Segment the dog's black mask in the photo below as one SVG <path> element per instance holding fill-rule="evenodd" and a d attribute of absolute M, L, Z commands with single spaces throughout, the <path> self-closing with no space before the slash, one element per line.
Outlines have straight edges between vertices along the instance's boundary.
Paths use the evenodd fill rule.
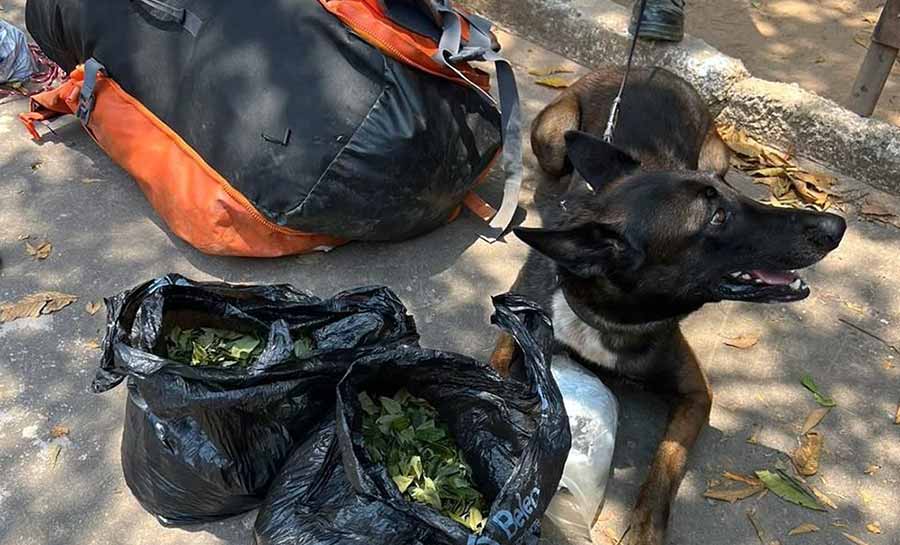
<path fill-rule="evenodd" d="M 606 308 L 613 317 L 627 322 L 666 318 L 686 314 L 711 301 L 734 300 L 753 302 L 790 302 L 809 296 L 809 286 L 792 271 L 817 263 L 839 245 L 846 228 L 845 220 L 833 214 L 765 206 L 740 194 L 715 174 L 693 171 L 642 171 L 638 162 L 624 152 L 588 134 L 576 131 L 566 133 L 568 157 L 575 169 L 571 187 L 562 198 L 558 221 L 544 229 L 515 229 L 516 234 L 531 247 L 554 260 L 574 287 Z"/>

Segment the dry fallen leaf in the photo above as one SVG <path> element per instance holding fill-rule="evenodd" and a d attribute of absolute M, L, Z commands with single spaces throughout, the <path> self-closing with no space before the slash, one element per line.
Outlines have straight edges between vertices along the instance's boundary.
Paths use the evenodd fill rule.
<path fill-rule="evenodd" d="M 718 128 L 721 137 L 733 152 L 731 162 L 733 166 L 753 176 L 755 182 L 768 185 L 775 200 L 769 204 L 784 207 L 807 208 L 823 211 L 834 205 L 830 191 L 833 181 L 831 177 L 808 172 L 791 161 L 791 153 L 785 153 L 764 144 L 732 125 L 723 125 Z"/>
<path fill-rule="evenodd" d="M 847 529 L 849 528 L 849 523 L 841 519 L 837 519 L 832 522 L 831 525 L 836 528 Z"/>
<path fill-rule="evenodd" d="M 742 130 L 732 127 L 732 129 L 720 132 L 727 145 L 734 151 L 743 156 L 747 161 L 747 158 L 758 160 L 763 151 L 763 146 L 757 141 Z"/>
<path fill-rule="evenodd" d="M 29 234 L 22 234 L 17 237 L 18 242 L 19 241 L 22 241 L 27 239 L 31 237 L 30 236 Z"/>
<path fill-rule="evenodd" d="M 16 302 L 0 304 L 0 324 L 22 318 L 36 318 L 40 316 L 56 312 L 69 305 L 77 301 L 77 296 L 70 295 L 58 292 L 41 292 L 26 296 Z"/>
<path fill-rule="evenodd" d="M 101 303 L 96 302 L 92 301 L 87 303 L 86 308 L 87 313 L 91 315 L 95 315 L 102 307 Z"/>
<path fill-rule="evenodd" d="M 864 490 L 860 490 L 859 493 L 860 498 L 864 506 L 868 506 L 872 503 L 873 499 L 871 492 Z"/>
<path fill-rule="evenodd" d="M 51 428 L 50 434 L 52 438 L 60 438 L 69 435 L 70 431 L 68 427 L 60 425 L 56 425 Z"/>
<path fill-rule="evenodd" d="M 895 364 L 892 358 L 886 358 L 883 362 L 882 367 L 886 370 L 891 370 L 895 368 Z"/>
<path fill-rule="evenodd" d="M 98 350 L 102 347 L 101 343 L 95 339 L 90 339 L 83 344 L 86 348 Z"/>
<path fill-rule="evenodd" d="M 804 435 L 816 427 L 830 411 L 830 407 L 818 407 L 809 413 L 805 420 L 801 430 L 801 435 Z"/>
<path fill-rule="evenodd" d="M 817 432 L 807 432 L 800 439 L 800 446 L 791 453 L 790 458 L 798 473 L 803 476 L 810 476 L 814 475 L 818 472 L 819 460 L 824 441 L 823 436 Z"/>
<path fill-rule="evenodd" d="M 801 196 L 804 201 L 823 207 L 828 203 L 828 195 L 826 192 L 822 191 L 808 183 L 797 179 L 792 174 L 790 177 L 793 189 L 797 194 Z"/>
<path fill-rule="evenodd" d="M 841 532 L 847 539 L 856 545 L 867 545 L 869 544 L 859 538 L 845 532 Z"/>
<path fill-rule="evenodd" d="M 786 174 L 786 170 L 782 167 L 767 167 L 749 171 L 747 173 L 755 177 L 761 177 L 765 178 L 776 177 L 776 178 Z"/>
<path fill-rule="evenodd" d="M 756 345 L 759 341 L 759 336 L 752 334 L 744 334 L 733 338 L 725 339 L 724 344 L 728 346 L 740 349 L 748 349 Z"/>
<path fill-rule="evenodd" d="M 31 244 L 30 242 L 25 242 L 25 249 L 28 254 L 37 260 L 43 260 L 49 257 L 52 250 L 52 243 L 45 241 L 36 246 Z"/>
<path fill-rule="evenodd" d="M 547 67 L 545 68 L 533 68 L 528 70 L 528 74 L 534 76 L 540 77 L 549 76 L 556 74 L 567 73 L 572 73 L 576 72 L 572 69 L 561 67 Z"/>
<path fill-rule="evenodd" d="M 896 425 L 900 425 L 900 404 L 898 404 L 894 420 L 894 424 Z"/>
<path fill-rule="evenodd" d="M 792 154 L 785 153 L 767 146 L 762 146 L 761 157 L 769 164 L 780 166 L 791 166 L 790 158 Z"/>
<path fill-rule="evenodd" d="M 817 175 L 799 169 L 793 170 L 792 168 L 790 175 L 797 180 L 804 182 L 816 189 L 820 191 L 826 191 L 834 185 L 834 180 L 831 176 Z"/>
<path fill-rule="evenodd" d="M 562 77 L 556 76 L 546 76 L 534 80 L 535 83 L 543 86 L 557 89 L 561 89 L 569 87 L 571 85 L 572 81 Z"/>
<path fill-rule="evenodd" d="M 872 32 L 866 31 L 861 31 L 854 35 L 853 39 L 856 44 L 862 46 L 860 47 L 868 48 L 871 41 L 872 36 Z"/>
<path fill-rule="evenodd" d="M 820 531 L 820 528 L 814 524 L 810 523 L 806 523 L 801 525 L 794 528 L 788 532 L 788 536 L 800 535 L 803 534 L 812 533 Z"/>
<path fill-rule="evenodd" d="M 731 472 L 726 471 L 721 475 L 726 479 L 747 484 L 753 486 L 764 484 L 757 478 L 740 474 L 736 474 Z"/>
<path fill-rule="evenodd" d="M 837 509 L 838 508 L 831 498 L 821 491 L 814 486 L 810 486 L 810 489 L 818 500 L 821 503 L 833 509 Z"/>
<path fill-rule="evenodd" d="M 726 478 L 736 477 L 734 480 L 742 482 L 748 485 L 738 488 L 731 488 L 726 486 L 715 488 L 711 487 L 704 492 L 703 496 L 707 498 L 733 503 L 737 501 L 746 499 L 765 490 L 765 485 L 757 479 L 726 473 Z"/>
<path fill-rule="evenodd" d="M 873 475 L 878 472 L 881 468 L 881 466 L 876 464 L 871 464 L 864 469 L 864 474 L 869 475 Z"/>
<path fill-rule="evenodd" d="M 876 521 L 867 524 L 866 527 L 867 531 L 873 534 L 881 534 L 882 532 L 880 525 L 880 523 Z"/>

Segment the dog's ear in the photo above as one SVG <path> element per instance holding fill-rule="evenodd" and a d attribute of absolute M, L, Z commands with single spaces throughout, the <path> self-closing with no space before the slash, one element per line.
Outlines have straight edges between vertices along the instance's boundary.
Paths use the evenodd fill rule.
<path fill-rule="evenodd" d="M 596 190 L 603 185 L 635 170 L 640 167 L 640 162 L 624 151 L 592 135 L 581 131 L 574 130 L 565 132 L 566 151 L 568 159 L 576 171 Z"/>
<path fill-rule="evenodd" d="M 644 252 L 621 234 L 609 226 L 597 223 L 588 223 L 570 229 L 558 230 L 527 228 L 514 228 L 515 234 L 527 244 L 542 254 L 552 259 L 561 267 L 582 278 L 602 276 L 617 278 L 623 274 L 637 270 L 644 260 Z"/>

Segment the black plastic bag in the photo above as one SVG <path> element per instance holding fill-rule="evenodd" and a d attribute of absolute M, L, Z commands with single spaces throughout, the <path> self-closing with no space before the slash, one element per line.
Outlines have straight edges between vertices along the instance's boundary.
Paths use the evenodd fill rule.
<path fill-rule="evenodd" d="M 339 385 L 335 422 L 324 422 L 319 431 L 293 452 L 272 485 L 256 521 L 255 536 L 258 545 L 505 545 L 538 543 L 541 517 L 556 491 L 570 446 L 570 432 L 562 398 L 550 372 L 552 326 L 539 307 L 517 296 L 506 295 L 495 298 L 494 322 L 513 334 L 523 353 L 521 380 L 500 378 L 488 365 L 460 355 L 406 346 L 383 350 L 355 362 Z M 405 500 L 383 466 L 370 461 L 360 433 L 362 410 L 357 397 L 360 392 L 389 395 L 401 387 L 429 402 L 448 425 L 473 472 L 474 481 L 490 504 L 486 527 L 479 536 L 427 506 Z"/>
<path fill-rule="evenodd" d="M 140 503 L 166 526 L 219 520 L 255 508 L 265 496 L 267 487 L 294 446 L 305 439 L 324 416 L 334 412 L 335 387 L 354 359 L 380 348 L 406 342 L 417 343 L 415 324 L 398 298 L 388 288 L 361 288 L 323 300 L 286 286 L 242 286 L 194 282 L 177 275 L 168 275 L 106 300 L 108 314 L 101 366 L 92 385 L 94 392 L 104 392 L 128 377 L 128 396 L 122 446 L 122 462 L 126 483 Z M 265 340 L 265 349 L 248 367 L 197 367 L 162 358 L 166 336 L 174 324 L 183 327 L 216 327 L 244 333 L 254 332 Z M 312 350 L 298 355 L 293 354 L 293 338 L 302 335 L 315 341 Z"/>

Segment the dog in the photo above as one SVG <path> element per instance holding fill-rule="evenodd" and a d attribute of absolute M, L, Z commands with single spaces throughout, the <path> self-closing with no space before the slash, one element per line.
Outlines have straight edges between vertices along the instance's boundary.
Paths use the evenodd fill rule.
<path fill-rule="evenodd" d="M 589 367 L 610 371 L 645 383 L 673 401 L 667 427 L 629 520 L 622 545 L 662 545 L 671 506 L 686 468 L 689 451 L 708 420 L 713 399 L 707 377 L 680 329 L 679 321 L 708 303 L 729 300 L 762 303 L 801 301 L 811 293 L 807 283 L 793 271 L 815 264 L 838 246 L 847 227 L 843 218 L 833 214 L 766 206 L 738 193 L 724 178 L 729 166 L 729 150 L 718 135 L 712 117 L 701 97 L 689 83 L 661 68 L 633 69 L 623 97 L 612 146 L 601 139 L 624 69 L 609 66 L 582 77 L 542 111 L 532 125 L 532 146 L 541 168 L 554 177 L 572 175 L 549 184 L 562 184 L 561 196 L 541 210 L 544 228 L 515 228 L 514 233 L 531 248 L 512 290 L 536 301 L 553 319 L 557 349 Z M 490 363 L 502 373 L 508 373 L 517 349 L 508 334 L 499 338 Z"/>

